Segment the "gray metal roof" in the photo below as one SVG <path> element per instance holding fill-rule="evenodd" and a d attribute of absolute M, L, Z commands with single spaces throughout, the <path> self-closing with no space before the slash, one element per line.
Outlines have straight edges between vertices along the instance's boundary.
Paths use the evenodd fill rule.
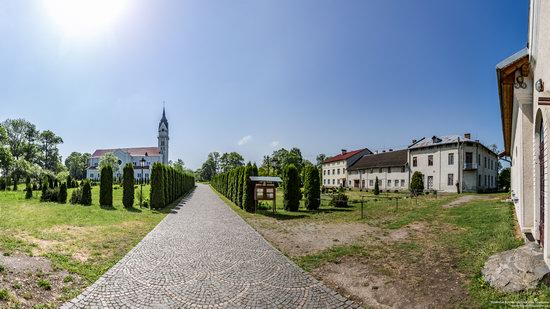
<path fill-rule="evenodd" d="M 254 182 L 282 182 L 282 180 L 280 177 L 262 176 L 250 176 L 250 180 L 251 180 Z"/>
<path fill-rule="evenodd" d="M 526 56 L 527 56 L 529 51 L 527 47 L 526 47 L 512 55 L 498 63 L 496 67 L 498 71 L 499 70 L 502 69 L 512 64 L 522 58 Z"/>
<path fill-rule="evenodd" d="M 490 151 L 494 153 L 491 149 L 483 144 L 477 140 L 465 138 L 463 136 L 455 135 L 448 135 L 446 136 L 434 136 L 430 138 L 429 137 L 425 137 L 419 140 L 414 144 L 411 145 L 407 148 L 412 149 L 416 149 L 446 144 L 451 144 L 459 142 L 467 142 L 476 143 L 480 145 Z"/>

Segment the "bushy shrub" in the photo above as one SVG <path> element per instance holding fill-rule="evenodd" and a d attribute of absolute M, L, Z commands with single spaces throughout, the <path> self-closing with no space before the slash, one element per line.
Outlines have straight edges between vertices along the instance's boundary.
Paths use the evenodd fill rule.
<path fill-rule="evenodd" d="M 100 205 L 105 206 L 113 206 L 113 171 L 111 165 L 107 165 L 102 167 L 101 171 L 100 182 Z"/>
<path fill-rule="evenodd" d="M 47 188 L 45 192 L 43 190 L 41 197 L 41 202 L 58 202 L 59 188 L 55 188 L 53 189 Z"/>
<path fill-rule="evenodd" d="M 304 176 L 305 174 L 304 185 L 305 207 L 310 210 L 317 210 L 320 205 L 320 199 L 321 195 L 320 186 L 319 170 L 314 166 L 307 166 L 305 169 Z"/>
<path fill-rule="evenodd" d="M 285 169 L 284 190 L 284 206 L 285 210 L 292 211 L 298 211 L 300 204 L 301 197 L 300 182 L 300 177 L 297 168 L 293 164 L 289 164 Z"/>
<path fill-rule="evenodd" d="M 375 179 L 375 184 L 373 193 L 375 194 L 373 195 L 379 195 L 380 191 L 379 186 L 379 180 L 377 176 Z"/>
<path fill-rule="evenodd" d="M 82 190 L 81 188 L 77 188 L 73 190 L 72 193 L 70 201 L 71 204 L 81 204 L 82 198 Z"/>
<path fill-rule="evenodd" d="M 86 180 L 85 179 L 84 184 L 82 187 L 82 192 L 81 197 L 80 204 L 85 205 L 91 205 L 92 203 L 92 199 L 91 186 L 90 181 Z"/>
<path fill-rule="evenodd" d="M 338 193 L 332 195 L 330 205 L 334 207 L 347 207 L 348 205 L 348 196 L 346 195 L 342 192 L 338 192 Z"/>
<path fill-rule="evenodd" d="M 411 179 L 410 190 L 413 195 L 416 195 L 423 192 L 424 188 L 423 178 L 423 174 L 421 172 L 417 171 L 415 171 Z"/>
<path fill-rule="evenodd" d="M 129 208 L 133 207 L 134 203 L 134 198 L 135 194 L 134 189 L 134 170 L 132 165 L 133 164 L 129 163 L 124 166 L 123 171 L 123 203 L 124 207 Z M 143 173 L 143 169 L 141 172 Z"/>
<path fill-rule="evenodd" d="M 31 187 L 30 183 L 26 185 L 26 191 L 25 198 L 27 199 L 31 199 L 33 195 L 32 187 Z"/>
<path fill-rule="evenodd" d="M 59 186 L 58 201 L 60 203 L 65 204 L 67 200 L 67 187 L 65 183 L 61 183 L 60 188 Z"/>

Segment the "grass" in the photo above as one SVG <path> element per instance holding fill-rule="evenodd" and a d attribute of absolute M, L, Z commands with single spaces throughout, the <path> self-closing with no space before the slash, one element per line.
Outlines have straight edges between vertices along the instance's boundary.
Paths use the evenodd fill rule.
<path fill-rule="evenodd" d="M 46 279 L 45 279 L 42 278 L 37 280 L 37 286 L 45 290 L 51 290 L 52 288 L 51 283 Z"/>
<path fill-rule="evenodd" d="M 277 213 L 273 215 L 269 204 L 262 208 L 255 214 L 244 211 L 222 196 L 228 205 L 257 228 L 276 228 L 274 221 L 291 220 L 293 224 L 306 224 L 310 222 L 357 222 L 381 228 L 386 234 L 415 222 L 421 222 L 430 228 L 424 239 L 416 239 L 412 241 L 402 241 L 387 245 L 371 241 L 361 240 L 350 245 L 334 246 L 326 250 L 305 256 L 291 257 L 302 269 L 310 272 L 329 262 L 337 263 L 343 257 L 361 257 L 373 260 L 382 259 L 390 255 L 407 263 L 411 267 L 415 267 L 415 263 L 423 258 L 423 252 L 429 251 L 438 254 L 446 255 L 457 262 L 458 271 L 465 276 L 468 299 L 463 300 L 466 306 L 499 307 L 498 301 L 521 301 L 525 302 L 550 301 L 550 287 L 542 286 L 532 291 L 517 293 L 501 293 L 490 287 L 482 279 L 481 270 L 488 257 L 496 253 L 512 249 L 522 245 L 523 241 L 515 236 L 515 221 L 513 205 L 502 201 L 507 198 L 507 194 L 487 194 L 487 200 L 476 200 L 460 206 L 447 209 L 441 206 L 455 199 L 458 194 L 426 195 L 411 199 L 400 193 L 385 193 L 380 196 L 374 196 L 371 192 L 347 191 L 350 201 L 364 199 L 363 206 L 364 218 L 361 220 L 361 204 L 353 201 L 348 208 L 337 209 L 328 205 L 328 196 L 323 196 L 320 211 L 308 211 L 301 207 L 298 212 L 288 212 L 283 209 L 283 195 L 277 191 Z M 399 197 L 398 205 L 387 197 Z M 375 262 L 371 267 L 380 267 Z"/>
<path fill-rule="evenodd" d="M 99 187 L 92 187 L 92 198 L 93 204 L 89 206 L 51 203 L 43 203 L 39 201 L 40 192 L 35 190 L 33 199 L 26 200 L 24 191 L 0 191 L 0 251 L 7 255 L 19 252 L 29 255 L 45 256 L 51 260 L 54 268 L 63 269 L 83 277 L 89 284 L 97 279 L 119 260 L 147 234 L 170 211 L 172 204 L 162 211 L 157 211 L 139 207 L 139 199 L 135 199 L 135 207 L 131 209 L 125 209 L 122 204 L 122 188 L 114 185 L 113 196 L 114 207 L 102 207 L 98 204 L 99 200 Z M 149 186 L 143 186 L 144 195 L 148 198 Z M 69 189 L 69 199 L 73 189 Z"/>

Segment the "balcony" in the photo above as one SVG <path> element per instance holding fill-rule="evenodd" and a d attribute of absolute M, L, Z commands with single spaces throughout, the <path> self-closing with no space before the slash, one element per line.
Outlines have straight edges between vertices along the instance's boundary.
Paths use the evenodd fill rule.
<path fill-rule="evenodd" d="M 478 163 L 464 163 L 464 170 L 477 170 L 478 168 Z"/>

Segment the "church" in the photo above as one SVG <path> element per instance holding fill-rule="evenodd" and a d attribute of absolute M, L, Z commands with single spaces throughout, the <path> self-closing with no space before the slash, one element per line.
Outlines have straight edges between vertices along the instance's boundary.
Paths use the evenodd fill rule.
<path fill-rule="evenodd" d="M 169 160 L 169 128 L 168 121 L 165 114 L 165 109 L 163 108 L 162 118 L 159 123 L 158 130 L 158 146 L 154 147 L 117 148 L 115 149 L 99 149 L 95 150 L 88 161 L 87 178 L 93 180 L 99 180 L 100 176 L 99 163 L 102 156 L 108 153 L 112 153 L 118 158 L 119 170 L 114 171 L 114 177 L 122 177 L 122 169 L 127 163 L 131 163 L 134 168 L 134 177 L 137 181 L 141 179 L 146 180 L 150 180 L 150 171 L 153 164 L 157 162 L 168 164 Z M 143 166 L 140 165 L 143 159 Z"/>

